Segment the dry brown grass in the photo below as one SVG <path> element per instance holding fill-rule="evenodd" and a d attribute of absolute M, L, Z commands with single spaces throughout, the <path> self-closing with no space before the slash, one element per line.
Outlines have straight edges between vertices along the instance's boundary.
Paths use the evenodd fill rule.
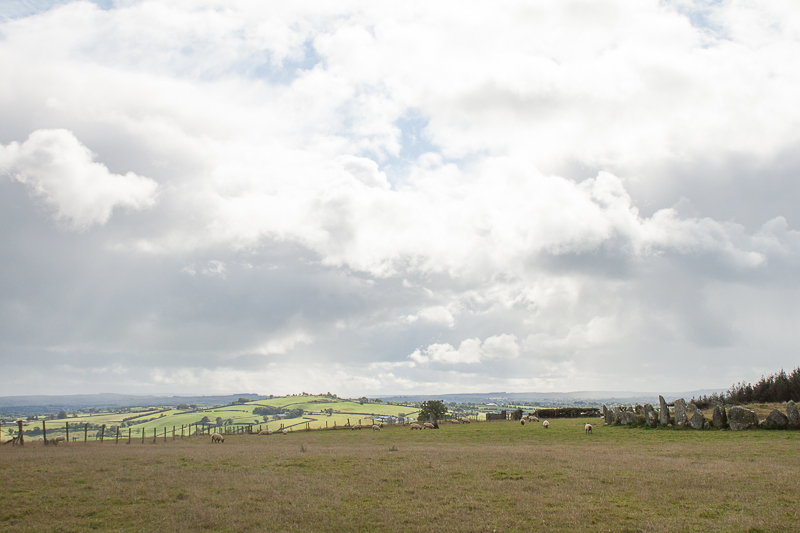
<path fill-rule="evenodd" d="M 298 432 L 288 435 L 226 437 L 224 445 L 211 445 L 209 437 L 155 444 L 79 444 L 0 449 L 0 530 L 9 531 L 350 531 L 798 531 L 800 432 L 730 432 L 609 428 L 594 420 L 595 435 L 583 434 L 583 420 L 554 420 L 546 432 L 540 425 L 503 422 L 444 426 L 438 431 L 411 431 L 406 427 L 373 431 Z"/>

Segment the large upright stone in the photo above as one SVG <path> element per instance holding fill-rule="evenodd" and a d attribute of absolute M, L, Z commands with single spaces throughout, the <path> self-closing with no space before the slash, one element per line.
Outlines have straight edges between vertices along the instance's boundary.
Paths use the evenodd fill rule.
<path fill-rule="evenodd" d="M 634 412 L 627 409 L 621 412 L 619 422 L 623 425 L 639 425 L 639 420 L 638 415 Z"/>
<path fill-rule="evenodd" d="M 644 409 L 642 405 L 638 404 L 634 407 L 634 412 L 638 415 L 644 415 Z"/>
<path fill-rule="evenodd" d="M 693 429 L 704 429 L 707 425 L 706 419 L 700 410 L 696 406 L 692 400 L 686 407 L 687 421 L 687 425 Z"/>
<path fill-rule="evenodd" d="M 686 409 L 686 404 L 684 399 L 680 398 L 675 400 L 674 405 L 675 412 L 674 413 L 675 423 L 675 427 L 684 427 L 688 424 L 688 419 Z"/>
<path fill-rule="evenodd" d="M 643 408 L 646 423 L 648 427 L 654 428 L 658 426 L 658 417 L 651 404 L 645 404 Z"/>
<path fill-rule="evenodd" d="M 736 405 L 729 408 L 727 412 L 729 427 L 735 431 L 749 429 L 758 426 L 758 419 L 756 413 L 752 410 Z"/>
<path fill-rule="evenodd" d="M 613 410 L 612 416 L 614 421 L 613 424 L 620 424 L 621 422 L 621 416 L 623 411 L 620 406 L 615 406 Z"/>
<path fill-rule="evenodd" d="M 713 411 L 712 419 L 714 428 L 721 429 L 726 428 L 728 423 L 727 419 L 727 415 L 725 409 L 723 405 L 716 405 Z"/>
<path fill-rule="evenodd" d="M 660 408 L 659 419 L 659 423 L 663 426 L 667 426 L 670 422 L 669 409 L 667 404 L 663 396 L 659 395 L 659 402 Z"/>
<path fill-rule="evenodd" d="M 759 427 L 766 429 L 786 429 L 788 425 L 788 417 L 782 413 L 778 409 L 774 409 L 767 417 L 767 418 L 759 423 Z"/>
<path fill-rule="evenodd" d="M 791 400 L 787 402 L 786 408 L 788 421 L 790 427 L 795 428 L 800 428 L 800 414 L 794 402 Z"/>

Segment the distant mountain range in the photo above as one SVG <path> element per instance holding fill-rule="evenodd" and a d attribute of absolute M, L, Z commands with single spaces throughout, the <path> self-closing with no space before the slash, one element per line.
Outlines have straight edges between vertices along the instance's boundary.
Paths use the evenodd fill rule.
<path fill-rule="evenodd" d="M 73 410 L 93 408 L 111 408 L 141 406 L 176 406 L 182 403 L 189 404 L 205 404 L 224 405 L 242 398 L 250 400 L 264 399 L 266 396 L 250 393 L 218 396 L 150 396 L 103 393 L 101 394 L 10 396 L 0 397 L 0 412 L 29 413 L 50 413 L 65 410 Z"/>
<path fill-rule="evenodd" d="M 516 403 L 529 402 L 561 404 L 567 404 L 577 402 L 600 403 L 658 403 L 659 394 L 663 396 L 667 402 L 671 402 L 678 398 L 690 399 L 725 392 L 726 389 L 705 389 L 696 391 L 680 392 L 664 392 L 660 393 L 623 391 L 584 391 L 557 393 L 519 392 L 501 392 L 479 393 L 449 394 L 379 396 L 383 401 L 398 402 L 419 402 L 431 399 L 460 403 Z"/>
<path fill-rule="evenodd" d="M 176 406 L 183 403 L 187 404 L 226 405 L 241 398 L 252 400 L 263 399 L 267 396 L 250 393 L 216 396 L 151 396 L 104 393 L 102 394 L 9 396 L 0 397 L 0 413 L 56 413 L 62 410 L 71 411 L 92 408 L 112 408 L 142 406 Z M 409 395 L 392 395 L 376 396 L 383 401 L 401 403 L 411 403 L 434 399 L 450 402 L 463 403 L 507 403 L 572 404 L 578 402 L 595 404 L 604 403 L 648 403 L 657 404 L 659 393 L 643 392 L 593 391 L 579 391 L 561 393 L 511 392 Z M 694 391 L 673 393 L 661 393 L 668 402 L 681 398 L 689 399 L 724 392 L 724 389 L 706 389 Z"/>

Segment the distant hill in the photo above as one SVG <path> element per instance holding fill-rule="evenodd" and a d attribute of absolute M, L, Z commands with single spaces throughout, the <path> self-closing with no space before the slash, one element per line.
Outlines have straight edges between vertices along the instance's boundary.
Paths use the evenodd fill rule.
<path fill-rule="evenodd" d="M 403 403 L 408 402 L 419 402 L 431 399 L 460 403 L 485 403 L 532 402 L 557 404 L 562 403 L 567 404 L 579 401 L 593 403 L 658 403 L 659 394 L 663 395 L 667 402 L 671 402 L 678 398 L 688 399 L 711 395 L 713 393 L 722 393 L 726 389 L 704 389 L 695 391 L 681 392 L 668 392 L 662 393 L 619 391 L 584 391 L 557 393 L 519 392 L 501 392 L 449 394 L 411 395 L 396 395 L 378 396 L 384 401 Z"/>
<path fill-rule="evenodd" d="M 29 413 L 56 413 L 62 410 L 75 410 L 91 408 L 109 408 L 143 406 L 176 406 L 182 403 L 191 404 L 203 404 L 224 405 L 242 398 L 250 400 L 259 400 L 267 397 L 252 393 L 247 393 L 219 396 L 150 396 L 103 393 L 101 394 L 10 396 L 0 397 L 0 412 Z"/>

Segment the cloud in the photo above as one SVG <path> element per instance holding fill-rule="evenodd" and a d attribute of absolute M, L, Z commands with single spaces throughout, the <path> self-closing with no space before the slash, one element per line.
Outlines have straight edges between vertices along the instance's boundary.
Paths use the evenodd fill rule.
<path fill-rule="evenodd" d="M 417 363 L 424 365 L 431 363 L 437 363 L 449 365 L 466 364 L 475 364 L 490 360 L 505 359 L 513 359 L 519 357 L 520 349 L 516 336 L 507 334 L 488 337 L 482 342 L 477 338 L 463 340 L 457 349 L 448 343 L 442 344 L 438 343 L 432 344 L 425 348 L 416 350 L 407 357 Z"/>
<path fill-rule="evenodd" d="M 61 129 L 49 130 L 36 130 L 22 143 L 13 142 L 5 146 L 0 145 L 0 171 L 20 182 L 27 185 L 32 194 L 40 198 L 55 211 L 56 219 L 66 219 L 74 228 L 81 229 L 107 222 L 114 208 L 120 207 L 138 210 L 150 207 L 155 203 L 157 184 L 154 180 L 129 172 L 124 175 L 111 173 L 103 164 L 93 161 L 94 156 L 88 148 L 80 143 L 71 131 Z"/>
<path fill-rule="evenodd" d="M 686 375 L 658 364 L 662 359 L 710 367 L 692 375 L 698 389 L 722 368 L 737 381 L 790 364 L 797 345 L 800 191 L 799 77 L 798 8 L 790 3 L 606 0 L 587 6 L 585 2 L 476 4 L 465 10 L 460 2 L 350 3 L 265 5 L 247 0 L 187 6 L 181 2 L 146 0 L 101 8 L 90 2 L 35 3 L 0 19 L 0 169 L 0 237 L 0 357 L 7 368 L 27 360 L 48 368 L 55 356 L 76 385 L 91 369 L 126 368 L 126 386 L 200 391 L 237 381 L 279 393 L 307 389 L 302 378 L 326 391 L 418 391 L 630 386 L 655 382 L 684 387 Z M 33 390 L 41 376 L 29 365 L 14 368 L 30 379 L 19 390 Z"/>

